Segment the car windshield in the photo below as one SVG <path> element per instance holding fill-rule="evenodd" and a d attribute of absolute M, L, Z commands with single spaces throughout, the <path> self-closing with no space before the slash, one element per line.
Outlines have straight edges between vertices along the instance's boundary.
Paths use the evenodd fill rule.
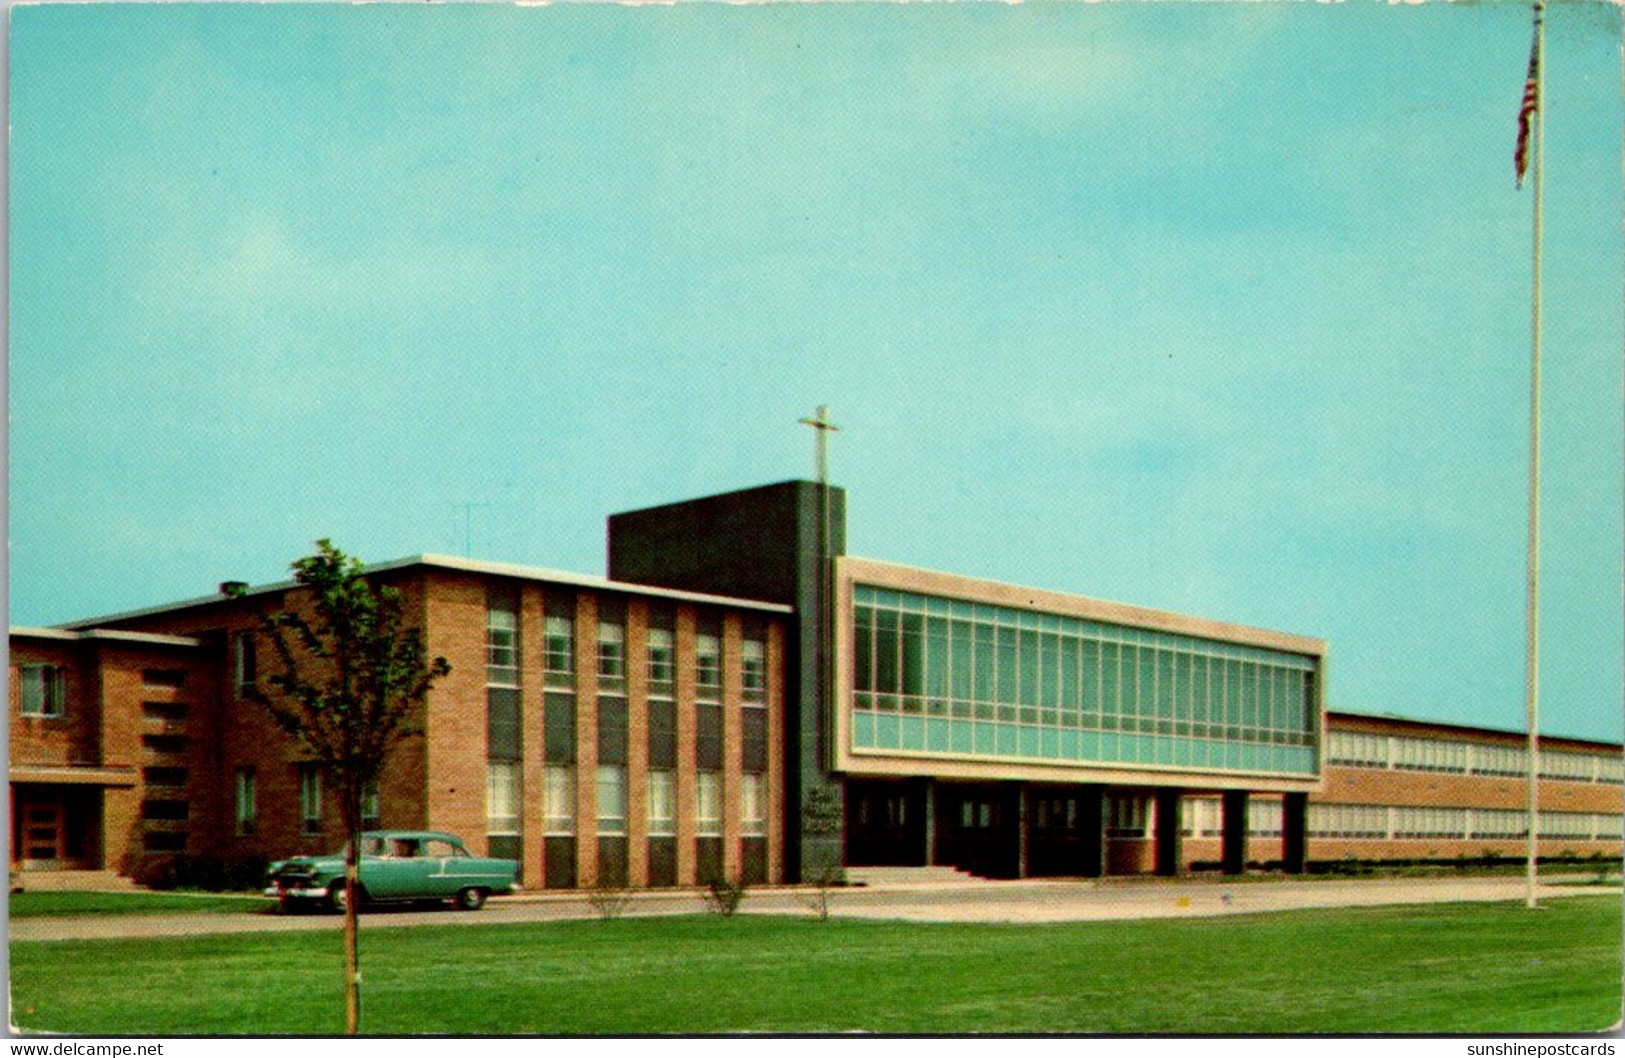
<path fill-rule="evenodd" d="M 373 835 L 366 835 L 361 838 L 361 852 L 363 856 L 380 856 L 385 854 L 385 842 L 383 838 Z M 348 842 L 333 854 L 337 858 L 343 858 L 347 856 L 349 846 Z"/>

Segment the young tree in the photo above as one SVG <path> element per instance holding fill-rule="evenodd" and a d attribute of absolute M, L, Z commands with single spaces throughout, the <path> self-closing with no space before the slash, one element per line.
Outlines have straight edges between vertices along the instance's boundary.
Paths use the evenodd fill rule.
<path fill-rule="evenodd" d="M 404 626 L 401 594 L 390 587 L 374 587 L 363 575 L 361 562 L 318 540 L 316 553 L 292 563 L 295 581 L 309 592 L 294 595 L 294 606 L 266 616 L 262 624 L 281 666 L 250 692 L 311 759 L 335 780 L 347 842 L 344 899 L 346 1033 L 359 1031 L 358 875 L 362 790 L 381 775 L 391 749 L 401 740 L 419 733 L 412 723 L 434 681 L 451 671 L 445 657 L 428 660 L 419 629 Z"/>

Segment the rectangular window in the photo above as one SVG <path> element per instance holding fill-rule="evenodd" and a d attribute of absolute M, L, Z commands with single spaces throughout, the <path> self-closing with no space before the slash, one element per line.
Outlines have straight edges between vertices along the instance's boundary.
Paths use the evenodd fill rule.
<path fill-rule="evenodd" d="M 257 829 L 257 792 L 256 771 L 253 766 L 241 766 L 236 769 L 235 823 L 237 835 L 253 835 Z"/>
<path fill-rule="evenodd" d="M 237 692 L 241 694 L 253 688 L 257 682 L 257 647 L 255 633 L 251 630 L 244 630 L 233 633 L 233 664 L 234 680 Z"/>
<path fill-rule="evenodd" d="M 169 669 L 144 669 L 142 676 L 143 685 L 147 687 L 178 689 L 184 686 L 186 679 L 186 674 L 185 670 Z"/>
<path fill-rule="evenodd" d="M 697 698 L 702 701 L 719 701 L 721 697 L 722 675 L 721 641 L 717 635 L 703 633 L 696 635 L 695 656 L 696 688 Z"/>
<path fill-rule="evenodd" d="M 596 787 L 597 829 L 598 835 L 623 836 L 627 831 L 627 771 L 624 765 L 598 765 Z"/>
<path fill-rule="evenodd" d="M 696 766 L 703 770 L 717 770 L 723 766 L 723 719 L 721 706 L 701 704 L 695 707 L 696 735 Z"/>
<path fill-rule="evenodd" d="M 364 830 L 375 829 L 379 827 L 381 818 L 380 795 L 378 779 L 369 780 L 363 784 L 360 795 L 360 805 L 361 823 Z"/>
<path fill-rule="evenodd" d="M 48 718 L 56 718 L 64 715 L 66 694 L 64 673 L 59 665 L 19 665 L 21 715 Z"/>
<path fill-rule="evenodd" d="M 544 619 L 543 625 L 544 645 L 544 679 L 548 688 L 574 688 L 574 623 L 569 616 L 549 613 Z"/>
<path fill-rule="evenodd" d="M 544 774 L 544 829 L 546 834 L 552 836 L 569 836 L 575 834 L 575 776 L 573 767 L 558 765 L 547 765 Z"/>
<path fill-rule="evenodd" d="M 747 707 L 741 710 L 742 723 L 741 764 L 743 772 L 766 772 L 768 764 L 767 710 L 763 707 Z"/>
<path fill-rule="evenodd" d="M 520 764 L 512 762 L 492 762 L 488 764 L 486 797 L 487 811 L 487 834 L 518 834 L 520 829 L 521 779 Z"/>
<path fill-rule="evenodd" d="M 322 788 L 320 768 L 313 764 L 301 764 L 298 768 L 300 812 L 303 833 L 309 835 L 318 834 L 321 829 L 322 801 Z"/>
<path fill-rule="evenodd" d="M 667 837 L 676 835 L 676 806 L 675 773 L 667 768 L 648 772 L 648 833 L 650 837 Z"/>
<path fill-rule="evenodd" d="M 674 702 L 667 700 L 656 700 L 648 702 L 647 713 L 647 743 L 648 765 L 652 768 L 674 768 L 677 763 L 676 707 Z"/>
<path fill-rule="evenodd" d="M 625 668 L 625 629 L 623 624 L 600 622 L 597 628 L 597 669 L 600 692 L 624 692 Z"/>
<path fill-rule="evenodd" d="M 189 803 L 184 800 L 165 800 L 149 799 L 142 802 L 142 816 L 144 820 L 155 821 L 185 821 L 189 815 Z"/>
<path fill-rule="evenodd" d="M 188 741 L 187 736 L 179 735 L 163 735 L 147 734 L 142 736 L 141 741 L 145 751 L 155 756 L 173 756 L 186 754 Z"/>
<path fill-rule="evenodd" d="M 522 755 L 522 737 L 520 712 L 522 692 L 516 687 L 487 687 L 487 759 L 494 761 L 518 761 Z"/>
<path fill-rule="evenodd" d="M 628 704 L 626 698 L 618 696 L 603 696 L 598 699 L 598 759 L 599 763 L 625 765 L 628 759 Z"/>
<path fill-rule="evenodd" d="M 767 832 L 767 810 L 766 783 L 763 775 L 747 773 L 741 776 L 741 835 L 747 837 L 756 837 L 765 836 Z"/>
<path fill-rule="evenodd" d="M 767 686 L 765 645 L 761 640 L 744 639 L 741 644 L 740 662 L 743 700 L 749 702 L 765 702 Z"/>
<path fill-rule="evenodd" d="M 647 630 L 648 694 L 652 697 L 670 697 L 674 694 L 675 662 L 674 636 L 670 629 L 651 627 Z"/>
<path fill-rule="evenodd" d="M 500 592 L 493 586 L 488 590 L 486 656 L 488 686 L 516 687 L 520 684 L 517 599 L 510 593 Z"/>
<path fill-rule="evenodd" d="M 143 781 L 147 786 L 176 788 L 184 786 L 188 778 L 188 769 L 183 767 L 166 767 L 156 766 L 142 768 Z"/>
<path fill-rule="evenodd" d="M 722 833 L 722 787 L 721 774 L 716 771 L 698 771 L 696 775 L 696 837 L 720 837 Z"/>
<path fill-rule="evenodd" d="M 143 707 L 143 719 L 150 721 L 179 724 L 184 724 L 189 714 L 189 708 L 186 703 L 163 702 L 144 702 Z"/>
<path fill-rule="evenodd" d="M 574 694 L 549 692 L 544 695 L 544 759 L 551 764 L 572 764 L 576 758 L 576 712 Z"/>

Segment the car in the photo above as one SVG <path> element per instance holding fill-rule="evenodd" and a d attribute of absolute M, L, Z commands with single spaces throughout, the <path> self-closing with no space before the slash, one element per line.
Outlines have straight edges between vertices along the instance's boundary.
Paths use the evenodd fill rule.
<path fill-rule="evenodd" d="M 490 895 L 507 893 L 517 889 L 518 864 L 514 861 L 473 856 L 459 838 L 447 833 L 430 831 L 380 830 L 362 833 L 359 864 L 360 899 L 367 903 L 450 901 L 464 910 L 478 910 Z M 343 850 L 328 856 L 297 857 L 275 862 L 268 867 L 265 895 L 276 898 L 283 910 L 326 908 L 341 911 L 345 908 L 345 854 Z"/>

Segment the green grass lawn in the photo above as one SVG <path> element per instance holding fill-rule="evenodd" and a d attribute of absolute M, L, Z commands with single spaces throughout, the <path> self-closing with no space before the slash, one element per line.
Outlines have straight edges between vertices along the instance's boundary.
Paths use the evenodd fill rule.
<path fill-rule="evenodd" d="M 8 902 L 9 917 L 14 918 L 77 915 L 110 915 L 154 913 L 194 912 L 198 913 L 259 911 L 274 907 L 274 901 L 262 897 L 241 895 L 164 893 L 160 892 L 48 892 L 11 893 Z"/>
<path fill-rule="evenodd" d="M 1032 925 L 930 924 L 734 916 L 363 930 L 363 1031 L 373 1033 L 555 1034 L 876 1031 L 898 1033 L 1058 1032 L 1173 1033 L 1583 1032 L 1613 1025 L 1621 1009 L 1621 908 L 1618 898 L 1571 898 L 1534 912 L 1515 904 L 1470 904 L 1296 912 L 1178 920 Z M 342 1025 L 340 938 L 334 931 L 111 942 L 17 942 L 11 948 L 13 1019 L 23 1030 L 130 1035 L 335 1033 Z"/>

